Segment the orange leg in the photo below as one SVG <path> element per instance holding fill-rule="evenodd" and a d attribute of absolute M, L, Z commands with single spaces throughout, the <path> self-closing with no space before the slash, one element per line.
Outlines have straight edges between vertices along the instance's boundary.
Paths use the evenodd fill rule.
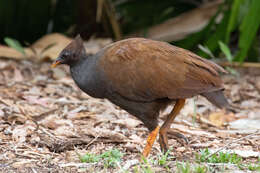
<path fill-rule="evenodd" d="M 149 135 L 147 139 L 147 143 L 144 149 L 142 154 L 143 154 L 144 157 L 147 157 L 149 154 L 156 138 L 158 134 L 160 128 L 158 125 Z"/>
<path fill-rule="evenodd" d="M 185 99 L 178 99 L 173 109 L 169 115 L 168 114 L 167 118 L 164 123 L 161 127 L 159 131 L 159 140 L 161 148 L 161 149 L 163 152 L 167 152 L 168 148 L 168 141 L 167 132 L 175 118 L 183 107 L 185 103 Z"/>

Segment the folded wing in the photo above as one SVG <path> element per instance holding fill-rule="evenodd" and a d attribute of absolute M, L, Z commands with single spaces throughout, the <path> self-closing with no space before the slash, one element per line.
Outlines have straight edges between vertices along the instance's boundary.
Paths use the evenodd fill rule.
<path fill-rule="evenodd" d="M 139 101 L 150 101 L 162 98 L 177 99 L 191 97 L 195 95 L 223 89 L 222 82 L 219 76 L 219 72 L 225 72 L 225 70 L 216 64 L 207 60 L 203 59 L 189 51 L 173 46 L 167 43 L 139 38 L 132 38 L 120 42 L 105 48 L 106 55 L 101 60 L 99 65 L 105 70 L 109 84 L 114 92 L 116 92 L 127 99 Z"/>

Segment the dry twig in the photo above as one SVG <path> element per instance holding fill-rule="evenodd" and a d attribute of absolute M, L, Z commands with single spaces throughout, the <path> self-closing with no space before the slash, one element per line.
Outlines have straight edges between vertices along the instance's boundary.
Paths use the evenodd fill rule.
<path fill-rule="evenodd" d="M 257 131 L 253 133 L 243 137 L 233 140 L 232 141 L 228 143 L 224 146 L 220 148 L 216 151 L 207 156 L 206 159 L 207 159 L 213 155 L 216 154 L 222 150 L 228 148 L 228 146 L 232 144 L 232 143 L 236 143 L 240 141 L 248 138 L 255 135 L 260 133 L 260 132 L 258 129 Z"/>

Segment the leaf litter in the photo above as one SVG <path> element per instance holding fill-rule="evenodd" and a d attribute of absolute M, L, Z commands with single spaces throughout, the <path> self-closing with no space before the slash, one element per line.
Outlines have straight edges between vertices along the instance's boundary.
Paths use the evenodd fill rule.
<path fill-rule="evenodd" d="M 92 98 L 79 90 L 70 77 L 68 68 L 63 66 L 57 69 L 50 69 L 50 62 L 34 62 L 30 60 L 14 60 L 5 58 L 0 60 L 0 170 L 4 172 L 15 171 L 13 172 L 27 171 L 32 172 L 36 171 L 40 172 L 49 171 L 76 172 L 80 170 L 80 161 L 76 153 L 101 153 L 110 149 L 116 148 L 125 153 L 121 165 L 126 168 L 133 169 L 133 166 L 140 157 L 140 153 L 144 147 L 148 131 L 140 121 L 106 100 Z M 250 70 L 241 69 L 240 77 L 227 75 L 222 77 L 225 83 L 225 93 L 230 102 L 237 108 L 237 113 L 228 113 L 213 106 L 204 98 L 199 96 L 188 100 L 184 108 L 176 119 L 169 133 L 169 144 L 173 149 L 171 153 L 179 161 L 194 158 L 194 153 L 204 148 L 209 148 L 212 152 L 221 149 L 225 151 L 233 151 L 242 156 L 247 163 L 260 155 L 260 136 L 259 132 L 260 116 L 260 69 L 251 70 L 255 75 L 250 75 Z M 173 136 L 176 132 L 183 133 L 189 140 L 189 145 Z M 93 46 L 95 39 L 86 44 L 91 52 L 95 52 L 101 47 Z M 99 164 L 84 164 L 92 169 L 102 171 L 103 167 Z M 156 142 L 151 153 L 151 158 L 160 152 L 158 143 Z M 160 124 L 172 107 L 170 105 L 161 115 Z M 109 172 L 117 172 L 115 168 Z M 248 138 L 245 136 L 256 133 Z M 104 45 L 111 41 L 105 41 Z M 98 45 L 102 41 L 98 40 Z M 153 168 L 156 170 L 161 168 Z"/>

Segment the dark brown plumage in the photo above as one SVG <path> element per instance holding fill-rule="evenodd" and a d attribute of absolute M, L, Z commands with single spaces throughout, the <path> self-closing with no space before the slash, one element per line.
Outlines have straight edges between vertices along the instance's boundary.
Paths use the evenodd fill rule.
<path fill-rule="evenodd" d="M 187 50 L 173 46 L 167 43 L 141 38 L 132 38 L 116 42 L 107 46 L 94 55 L 87 55 L 84 48 L 82 39 L 78 36 L 75 40 L 70 43 L 60 54 L 53 66 L 60 64 L 69 64 L 72 77 L 81 90 L 93 97 L 100 98 L 106 98 L 126 111 L 140 119 L 151 132 L 148 138 L 146 147 L 143 153 L 146 157 L 149 153 L 152 145 L 159 132 L 159 139 L 162 150 L 166 151 L 168 147 L 167 130 L 185 103 L 185 99 L 198 95 L 202 95 L 219 108 L 228 108 L 229 105 L 222 92 L 224 88 L 219 73 L 226 73 L 223 68 L 212 62 L 204 59 Z M 176 101 L 174 108 L 167 118 L 165 122 L 159 130 L 158 125 L 158 120 L 159 112 L 170 104 Z"/>

